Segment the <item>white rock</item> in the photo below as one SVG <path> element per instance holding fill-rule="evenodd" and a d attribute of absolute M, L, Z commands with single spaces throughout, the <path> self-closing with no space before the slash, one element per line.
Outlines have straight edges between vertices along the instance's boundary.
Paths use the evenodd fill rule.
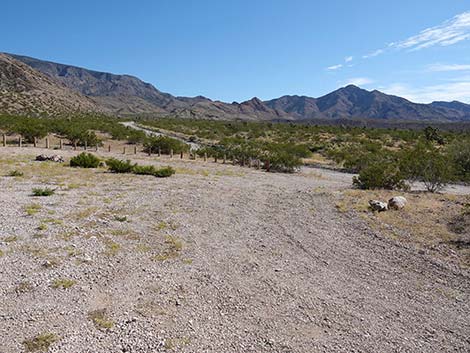
<path fill-rule="evenodd" d="M 404 208 L 405 207 L 407 203 L 407 199 L 405 197 L 401 196 L 395 196 L 388 201 L 388 208 L 391 209 L 399 210 Z"/>
<path fill-rule="evenodd" d="M 388 206 L 387 203 L 381 201 L 375 200 L 371 200 L 370 199 L 369 204 L 372 209 L 372 210 L 380 212 L 388 210 Z"/>

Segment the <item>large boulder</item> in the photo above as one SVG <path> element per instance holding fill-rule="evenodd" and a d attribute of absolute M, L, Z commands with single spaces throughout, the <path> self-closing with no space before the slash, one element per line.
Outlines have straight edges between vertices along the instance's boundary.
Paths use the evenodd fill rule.
<path fill-rule="evenodd" d="M 406 205 L 407 204 L 407 200 L 405 197 L 401 196 L 395 196 L 388 201 L 388 208 L 391 209 L 399 210 L 403 209 Z"/>
<path fill-rule="evenodd" d="M 370 208 L 374 211 L 380 212 L 387 211 L 388 209 L 388 204 L 384 202 L 377 200 L 370 200 L 369 202 Z"/>

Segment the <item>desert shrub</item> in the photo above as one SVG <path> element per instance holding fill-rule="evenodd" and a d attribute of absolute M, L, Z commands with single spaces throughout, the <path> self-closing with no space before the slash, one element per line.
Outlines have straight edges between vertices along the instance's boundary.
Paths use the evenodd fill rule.
<path fill-rule="evenodd" d="M 90 153 L 83 152 L 76 156 L 71 158 L 70 162 L 70 166 L 72 167 L 91 168 L 97 168 L 100 164 L 101 162 L 99 158 L 94 155 Z"/>
<path fill-rule="evenodd" d="M 161 153 L 165 154 L 169 154 L 171 150 L 175 153 L 185 152 L 189 150 L 189 145 L 177 139 L 166 136 L 160 136 L 156 137 L 148 138 L 144 144 L 144 148 L 145 152 L 158 153 L 160 148 Z"/>
<path fill-rule="evenodd" d="M 154 174 L 153 175 L 157 177 L 169 177 L 174 174 L 175 174 L 175 170 L 172 167 L 168 166 L 156 170 Z"/>
<path fill-rule="evenodd" d="M 448 155 L 454 165 L 455 175 L 458 180 L 470 182 L 470 139 L 462 140 L 454 140 L 448 147 Z"/>
<path fill-rule="evenodd" d="M 134 174 L 143 175 L 154 175 L 156 171 L 156 168 L 152 165 L 145 166 L 135 165 L 132 170 L 132 171 Z"/>
<path fill-rule="evenodd" d="M 106 165 L 107 165 L 109 170 L 114 173 L 131 173 L 133 170 L 135 166 L 136 165 L 132 164 L 130 160 L 122 161 L 124 160 L 120 160 L 113 158 L 111 158 L 106 161 Z"/>
<path fill-rule="evenodd" d="M 7 175 L 11 177 L 20 177 L 24 175 L 24 173 L 18 170 L 14 170 L 10 171 Z"/>
<path fill-rule="evenodd" d="M 43 138 L 47 135 L 48 129 L 42 120 L 27 118 L 23 120 L 21 120 L 13 127 L 12 127 L 10 132 L 19 133 L 25 140 L 25 142 L 32 143 L 36 137 L 38 139 Z"/>
<path fill-rule="evenodd" d="M 157 177 L 168 177 L 175 174 L 175 170 L 169 166 L 160 168 L 150 165 L 146 166 L 142 166 L 137 164 L 132 164 L 129 160 L 125 161 L 120 160 L 112 158 L 112 159 L 107 160 L 106 164 L 108 165 L 109 170 L 115 173 L 131 173 L 139 175 L 151 175 Z"/>
<path fill-rule="evenodd" d="M 373 161 L 369 161 L 368 165 L 362 168 L 357 177 L 353 177 L 353 185 L 361 189 L 405 189 L 405 190 L 409 188 L 406 182 L 406 175 L 400 168 L 398 163 L 394 160 L 380 158 Z"/>
<path fill-rule="evenodd" d="M 415 180 L 423 182 L 427 190 L 431 192 L 437 192 L 446 186 L 454 177 L 454 169 L 450 159 L 447 155 L 443 154 L 442 151 L 431 143 L 421 141 L 412 148 L 403 153 L 402 160 L 401 158 L 402 169 L 406 170 L 409 178 Z"/>
<path fill-rule="evenodd" d="M 156 168 L 153 166 L 143 166 L 135 165 L 132 171 L 134 174 L 143 175 L 151 175 L 157 177 L 168 177 L 174 174 L 175 174 L 175 170 L 171 167 L 169 166 L 161 168 Z"/>
<path fill-rule="evenodd" d="M 40 197 L 50 196 L 54 194 L 56 190 L 49 188 L 45 187 L 47 188 L 33 188 L 32 192 L 33 196 Z"/>

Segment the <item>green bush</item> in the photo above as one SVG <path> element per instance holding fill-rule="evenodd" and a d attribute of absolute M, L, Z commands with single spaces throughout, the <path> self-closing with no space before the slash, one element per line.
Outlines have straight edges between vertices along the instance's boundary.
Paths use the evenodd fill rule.
<path fill-rule="evenodd" d="M 132 164 L 130 160 L 122 161 L 124 160 L 120 160 L 113 158 L 111 158 L 106 161 L 106 165 L 107 165 L 109 170 L 114 173 L 132 173 L 135 166 L 136 165 Z"/>
<path fill-rule="evenodd" d="M 100 164 L 101 162 L 99 158 L 94 155 L 90 153 L 83 152 L 76 156 L 71 158 L 70 162 L 70 166 L 72 167 L 91 168 L 97 168 Z"/>
<path fill-rule="evenodd" d="M 147 166 L 134 165 L 132 171 L 134 174 L 143 175 L 154 175 L 156 171 L 156 169 L 155 167 L 151 165 Z"/>
<path fill-rule="evenodd" d="M 368 165 L 362 168 L 357 177 L 353 177 L 353 185 L 361 189 L 387 189 L 391 190 L 396 189 L 400 189 L 407 190 L 409 187 L 406 182 L 406 175 L 400 168 L 397 162 L 392 160 L 378 159 L 374 161 L 370 161 Z"/>
<path fill-rule="evenodd" d="M 465 139 L 463 140 L 456 140 L 451 143 L 448 147 L 447 153 L 454 166 L 456 178 L 459 180 L 464 181 L 470 182 L 470 139 Z"/>
<path fill-rule="evenodd" d="M 157 168 L 151 165 L 143 166 L 136 164 L 132 164 L 129 160 L 125 161 L 120 160 L 112 158 L 106 162 L 110 170 L 115 173 L 133 173 L 139 175 L 151 175 L 157 177 L 168 177 L 175 174 L 175 170 L 169 166 L 161 168 Z"/>
<path fill-rule="evenodd" d="M 24 173 L 20 171 L 16 170 L 12 170 L 14 171 L 10 171 L 7 175 L 11 177 L 20 177 L 24 175 Z"/>
<path fill-rule="evenodd" d="M 161 153 L 166 154 L 170 154 L 171 150 L 175 153 L 185 152 L 189 150 L 189 145 L 179 140 L 166 136 L 160 136 L 156 137 L 148 138 L 144 145 L 144 152 L 158 153 L 159 149 Z"/>
<path fill-rule="evenodd" d="M 431 192 L 436 192 L 444 188 L 447 184 L 453 180 L 455 174 L 452 162 L 449 157 L 442 153 L 441 149 L 436 147 L 432 143 L 420 141 L 417 145 L 405 152 L 401 160 L 402 167 L 411 179 L 423 182 L 427 190 Z"/>
<path fill-rule="evenodd" d="M 33 196 L 40 197 L 50 196 L 54 194 L 55 192 L 55 190 L 50 188 L 33 188 L 32 192 Z"/>
<path fill-rule="evenodd" d="M 152 174 L 156 177 L 169 177 L 174 174 L 175 174 L 175 170 L 172 167 L 168 166 L 156 170 L 154 174 Z"/>

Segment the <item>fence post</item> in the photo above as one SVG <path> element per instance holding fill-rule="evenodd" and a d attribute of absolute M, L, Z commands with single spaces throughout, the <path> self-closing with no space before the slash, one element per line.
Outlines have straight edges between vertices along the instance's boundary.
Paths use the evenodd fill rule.
<path fill-rule="evenodd" d="M 111 152 L 111 145 L 108 145 L 108 152 Z"/>
<path fill-rule="evenodd" d="M 84 150 L 87 150 L 87 140 L 85 140 L 84 143 Z"/>
<path fill-rule="evenodd" d="M 135 145 L 134 148 L 134 154 L 137 154 L 137 145 Z"/>
<path fill-rule="evenodd" d="M 148 156 L 151 156 L 152 152 L 152 148 L 150 145 L 148 148 Z"/>
<path fill-rule="evenodd" d="M 7 142 L 6 139 L 6 134 L 3 134 L 3 147 L 6 147 Z"/>
<path fill-rule="evenodd" d="M 265 168 L 268 173 L 270 170 L 270 164 L 269 160 L 266 160 L 265 164 Z"/>
<path fill-rule="evenodd" d="M 98 142 L 95 146 L 95 152 L 98 152 L 99 147 L 98 144 Z"/>
<path fill-rule="evenodd" d="M 183 151 L 181 151 L 180 155 L 180 159 L 183 159 Z"/>
<path fill-rule="evenodd" d="M 207 154 L 205 151 L 204 156 L 204 162 L 208 161 L 207 160 Z"/>
<path fill-rule="evenodd" d="M 59 147 L 62 151 L 63 147 L 63 141 L 61 138 L 59 141 Z"/>
<path fill-rule="evenodd" d="M 35 136 L 33 139 L 33 146 L 36 147 L 37 147 L 37 139 Z"/>
<path fill-rule="evenodd" d="M 126 154 L 126 148 L 124 145 L 123 150 L 123 154 Z"/>
<path fill-rule="evenodd" d="M 47 136 L 45 141 L 46 143 L 46 149 L 49 149 L 50 144 L 49 143 L 49 139 Z"/>
<path fill-rule="evenodd" d="M 173 149 L 170 149 L 170 158 L 173 158 Z"/>
<path fill-rule="evenodd" d="M 158 157 L 161 157 L 161 149 L 162 148 L 158 147 Z"/>
<path fill-rule="evenodd" d="M 223 164 L 227 163 L 226 162 L 226 154 L 224 154 L 223 157 Z"/>
<path fill-rule="evenodd" d="M 19 147 L 22 147 L 22 137 L 20 136 L 18 140 Z"/>
<path fill-rule="evenodd" d="M 77 143 L 78 142 L 74 141 L 73 146 L 74 150 L 77 150 Z"/>

